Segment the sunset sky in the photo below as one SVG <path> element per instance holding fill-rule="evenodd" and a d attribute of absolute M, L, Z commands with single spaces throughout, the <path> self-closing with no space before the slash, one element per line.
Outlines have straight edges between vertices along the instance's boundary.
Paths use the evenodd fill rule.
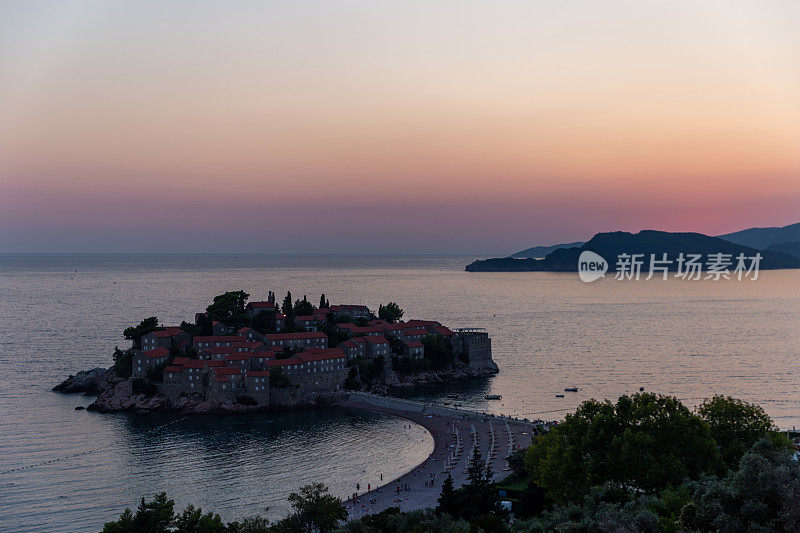
<path fill-rule="evenodd" d="M 469 1 L 343 2 L 3 2 L 0 6 L 0 252 L 293 252 L 506 254 L 532 245 L 587 239 L 598 231 L 654 229 L 724 233 L 752 226 L 786 225 L 800 219 L 800 1 L 473 2 Z"/>

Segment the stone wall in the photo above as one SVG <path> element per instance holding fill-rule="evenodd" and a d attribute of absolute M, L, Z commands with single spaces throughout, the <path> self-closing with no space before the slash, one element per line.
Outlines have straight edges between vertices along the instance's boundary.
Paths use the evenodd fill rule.
<path fill-rule="evenodd" d="M 382 396 L 361 392 L 349 391 L 347 394 L 350 401 L 367 403 L 374 406 L 392 409 L 400 411 L 408 411 L 418 413 L 458 418 L 477 417 L 488 419 L 495 419 L 499 421 L 506 421 L 507 419 L 496 415 L 463 409 L 453 408 L 430 403 L 426 403 L 410 400 L 386 396 Z M 535 423 L 514 419 L 515 423 L 525 424 L 533 427 L 539 425 Z"/>

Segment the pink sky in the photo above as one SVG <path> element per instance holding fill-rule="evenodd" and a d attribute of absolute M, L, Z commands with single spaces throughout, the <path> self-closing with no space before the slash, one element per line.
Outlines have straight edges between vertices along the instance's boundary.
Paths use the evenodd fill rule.
<path fill-rule="evenodd" d="M 504 254 L 533 245 L 587 239 L 597 231 L 655 229 L 724 233 L 752 226 L 782 225 L 800 221 L 800 41 L 794 27 L 800 8 L 794 2 L 701 4 L 677 1 L 660 7 L 639 2 L 570 3 L 568 7 L 532 2 L 264 3 L 240 3 L 235 10 L 222 3 L 47 3 L 0 7 L 0 252 L 340 252 Z"/>

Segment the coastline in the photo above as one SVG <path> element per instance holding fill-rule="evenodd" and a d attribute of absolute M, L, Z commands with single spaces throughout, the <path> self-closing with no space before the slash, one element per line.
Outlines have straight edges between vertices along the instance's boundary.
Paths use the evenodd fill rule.
<path fill-rule="evenodd" d="M 466 468 L 469 462 L 473 443 L 477 443 L 483 457 L 489 461 L 494 474 L 493 479 L 497 481 L 507 476 L 509 472 L 505 459 L 509 452 L 529 444 L 537 424 L 481 414 L 456 416 L 408 410 L 376 405 L 362 401 L 348 399 L 336 404 L 344 408 L 382 413 L 404 419 L 422 426 L 432 436 L 434 443 L 433 450 L 425 460 L 399 477 L 363 493 L 359 491 L 355 499 L 350 495 L 344 500 L 350 520 L 398 506 L 403 512 L 435 506 L 441 490 L 441 484 L 448 474 L 452 476 L 455 488 L 462 486 L 466 481 Z M 492 439 L 496 443 L 495 451 L 490 457 L 487 453 L 492 447 Z M 455 454 L 458 458 L 450 463 L 449 459 Z M 461 446 L 462 452 L 455 452 Z M 356 493 L 354 481 L 353 493 Z"/>

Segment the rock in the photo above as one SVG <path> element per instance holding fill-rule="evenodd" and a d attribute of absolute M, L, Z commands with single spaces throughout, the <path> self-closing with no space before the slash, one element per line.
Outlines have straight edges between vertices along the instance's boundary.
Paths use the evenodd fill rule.
<path fill-rule="evenodd" d="M 73 409 L 78 410 L 83 410 L 86 408 L 83 406 L 77 406 Z"/>
<path fill-rule="evenodd" d="M 57 392 L 70 393 L 82 392 L 88 394 L 97 394 L 106 388 L 113 382 L 119 379 L 110 369 L 97 367 L 89 370 L 79 372 L 75 375 L 70 375 L 66 380 L 55 386 L 52 390 Z"/>
<path fill-rule="evenodd" d="M 102 412 L 132 411 L 135 412 L 150 412 L 158 410 L 168 406 L 169 402 L 166 396 L 160 393 L 149 396 L 133 393 L 131 379 L 127 379 L 116 383 L 111 387 L 104 390 L 100 393 L 95 401 L 87 407 L 88 410 Z"/>

